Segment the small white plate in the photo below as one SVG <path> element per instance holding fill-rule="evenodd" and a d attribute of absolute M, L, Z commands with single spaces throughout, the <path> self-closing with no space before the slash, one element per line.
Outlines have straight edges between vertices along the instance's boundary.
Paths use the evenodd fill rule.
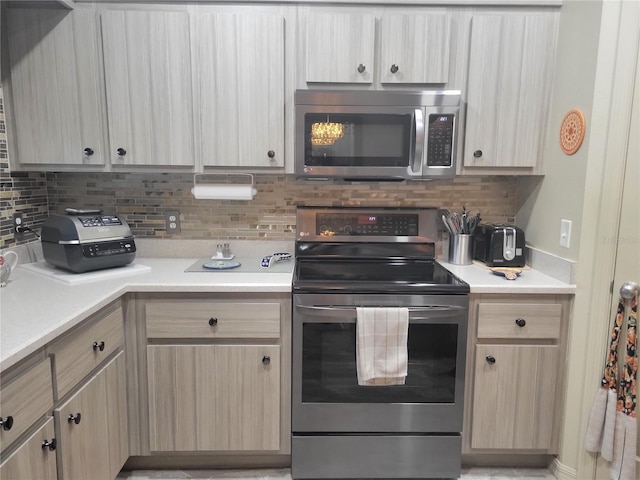
<path fill-rule="evenodd" d="M 216 260 L 202 264 L 203 268 L 207 269 L 218 270 L 223 270 L 236 268 L 241 265 L 238 261 L 217 260 Z"/>

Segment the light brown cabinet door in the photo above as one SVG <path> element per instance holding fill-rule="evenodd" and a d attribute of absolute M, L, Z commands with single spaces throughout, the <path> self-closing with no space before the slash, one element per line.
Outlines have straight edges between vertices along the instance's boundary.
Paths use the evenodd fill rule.
<path fill-rule="evenodd" d="M 555 44 L 557 21 L 555 15 L 477 15 L 472 18 L 467 93 L 467 113 L 465 133 L 464 167 L 535 167 L 541 155 L 546 129 L 555 55 Z"/>
<path fill-rule="evenodd" d="M 102 119 L 103 105 L 100 92 L 99 73 L 99 50 L 95 14 L 92 8 L 71 10 L 59 9 L 7 8 L 8 48 L 11 69 L 10 73 L 16 142 L 17 160 L 22 165 L 51 164 L 71 166 L 104 165 L 103 134 L 104 128 Z"/>
<path fill-rule="evenodd" d="M 106 10 L 101 15 L 110 150 L 109 155 L 115 165 L 155 166 L 194 166 L 193 111 L 189 17 L 186 12 L 177 12 L 118 10 Z"/>
<path fill-rule="evenodd" d="M 380 62 L 379 66 L 381 83 L 448 83 L 450 19 L 444 14 L 398 14 L 384 16 L 380 19 L 381 41 Z"/>
<path fill-rule="evenodd" d="M 476 362 L 473 393 L 471 447 L 475 449 L 547 449 L 551 447 L 558 364 L 559 347 L 552 345 L 477 345 L 476 350 Z"/>
<path fill-rule="evenodd" d="M 154 452 L 173 451 L 272 451 L 280 449 L 280 347 L 276 345 L 153 345 L 147 347 L 149 393 L 150 450 Z"/>
<path fill-rule="evenodd" d="M 196 60 L 193 70 L 197 71 L 199 124 L 203 165 L 207 166 L 256 167 L 284 167 L 284 107 L 285 75 L 284 48 L 284 20 L 280 15 L 220 14 L 199 13 L 195 19 L 194 52 Z"/>
<path fill-rule="evenodd" d="M 306 69 L 306 83 L 318 82 L 327 83 L 363 83 L 368 84 L 373 83 L 374 67 L 375 29 L 375 17 L 371 14 L 349 14 L 315 13 L 309 16 L 307 28 Z"/>
<path fill-rule="evenodd" d="M 51 410 L 53 406 L 53 395 L 50 359 L 46 359 L 19 376 L 14 381 L 6 382 L 4 377 L 0 374 L 0 417 L 5 422 L 0 431 L 0 451 L 4 451 L 9 446 L 39 419 Z"/>
<path fill-rule="evenodd" d="M 120 353 L 99 372 L 80 390 L 54 412 L 58 431 L 57 435 L 61 478 L 67 480 L 106 479 L 113 480 L 126 460 L 128 453 L 128 437 L 126 429 L 126 410 L 124 353 Z"/>
<path fill-rule="evenodd" d="M 54 421 L 52 416 L 48 421 L 30 437 L 25 441 L 23 445 L 19 448 L 0 465 L 0 477 L 4 480 L 56 480 L 56 455 L 55 451 L 43 446 L 44 441 L 51 443 L 54 439 Z"/>

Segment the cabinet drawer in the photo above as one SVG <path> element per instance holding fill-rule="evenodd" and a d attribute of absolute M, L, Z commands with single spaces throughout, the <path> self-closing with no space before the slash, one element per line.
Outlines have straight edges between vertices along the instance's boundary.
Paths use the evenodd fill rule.
<path fill-rule="evenodd" d="M 113 352 L 122 346 L 124 342 L 123 319 L 121 308 L 119 307 L 107 314 L 95 324 L 81 329 L 57 343 L 50 349 L 55 361 L 54 373 L 57 384 L 58 399 L 68 392 Z"/>
<path fill-rule="evenodd" d="M 49 417 L 48 421 L 32 435 L 10 456 L 2 461 L 0 468 L 0 478 L 14 480 L 56 480 L 57 476 L 56 469 L 56 452 L 47 448 L 43 448 L 43 441 L 51 442 L 54 438 L 54 422 L 52 417 Z"/>
<path fill-rule="evenodd" d="M 148 338 L 279 338 L 280 334 L 280 303 L 238 303 L 202 302 L 155 302 L 146 304 L 146 330 Z"/>
<path fill-rule="evenodd" d="M 478 309 L 478 338 L 497 338 L 514 339 L 519 338 L 542 339 L 559 339 L 562 310 L 562 304 L 536 304 L 480 303 Z"/>
<path fill-rule="evenodd" d="M 6 385 L 2 384 L 0 392 L 0 416 L 3 421 L 3 428 L 0 428 L 0 450 L 4 450 L 8 446 L 38 419 L 53 407 L 53 394 L 50 361 L 46 359 Z M 11 424 L 11 429 L 4 429 Z"/>

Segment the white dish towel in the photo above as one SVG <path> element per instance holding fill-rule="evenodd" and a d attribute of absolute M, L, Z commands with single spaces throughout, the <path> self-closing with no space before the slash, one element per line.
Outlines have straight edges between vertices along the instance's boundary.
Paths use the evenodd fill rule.
<path fill-rule="evenodd" d="M 396 307 L 357 307 L 356 336 L 356 356 L 358 385 L 404 385 L 407 372 L 408 355 L 407 348 L 408 320 L 409 314 L 408 308 Z"/>

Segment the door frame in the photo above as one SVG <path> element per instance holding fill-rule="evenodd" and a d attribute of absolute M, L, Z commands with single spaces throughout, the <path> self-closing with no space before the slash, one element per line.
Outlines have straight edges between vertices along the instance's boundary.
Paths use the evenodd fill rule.
<path fill-rule="evenodd" d="M 583 225 L 580 233 L 581 243 L 578 261 L 578 288 L 574 305 L 571 347 L 582 354 L 570 356 L 569 375 L 582 376 L 581 391 L 568 393 L 565 409 L 569 417 L 564 420 L 564 442 L 578 441 L 580 446 L 576 463 L 575 477 L 564 469 L 557 477 L 575 478 L 596 478 L 596 456 L 586 451 L 583 445 L 585 432 L 593 401 L 602 372 L 610 320 L 610 309 L 615 287 L 611 284 L 614 277 L 617 248 L 616 236 L 619 229 L 621 204 L 630 130 L 632 104 L 635 82 L 640 89 L 640 80 L 637 76 L 640 46 L 640 3 L 633 0 L 607 0 L 602 2 L 602 17 L 595 87 L 583 210 Z M 568 431 L 577 427 L 579 431 Z"/>

